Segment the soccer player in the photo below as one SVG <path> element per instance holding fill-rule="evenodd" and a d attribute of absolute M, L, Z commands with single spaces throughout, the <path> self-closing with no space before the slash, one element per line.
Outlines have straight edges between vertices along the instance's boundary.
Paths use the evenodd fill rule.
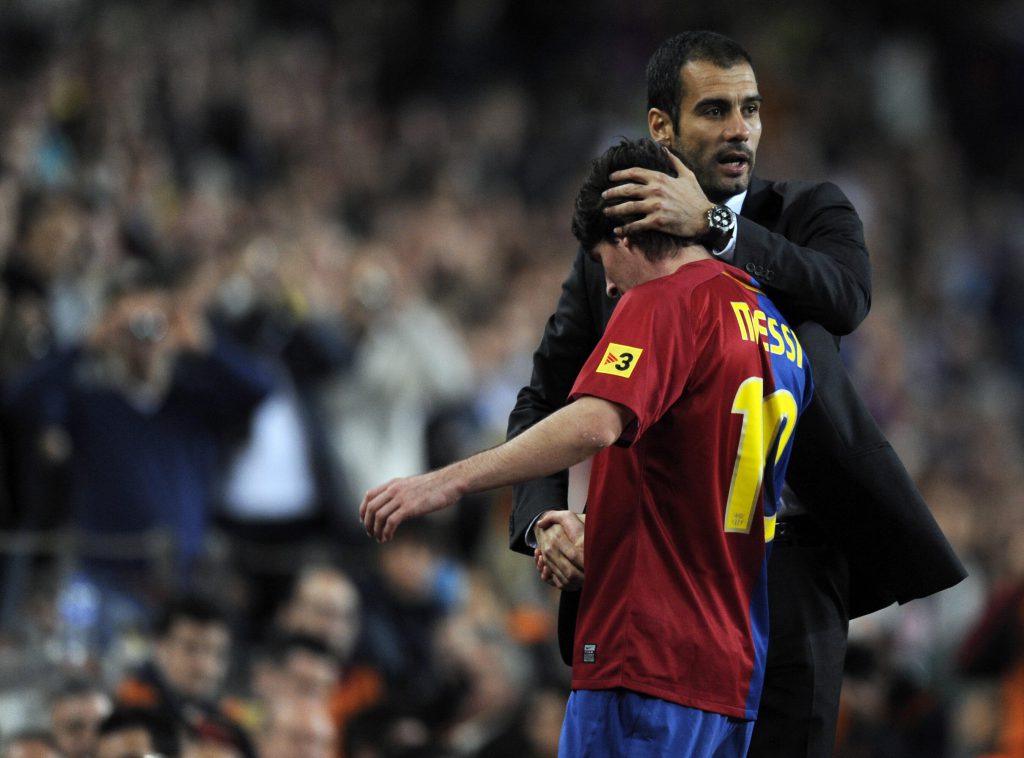
<path fill-rule="evenodd" d="M 619 239 L 605 210 L 610 173 L 635 165 L 675 175 L 683 165 L 651 140 L 623 141 L 596 160 L 577 198 L 572 230 L 583 248 L 602 263 L 609 295 L 623 295 L 598 346 L 583 367 L 570 394 L 571 403 L 507 443 L 428 474 L 393 481 L 369 491 L 359 509 L 366 529 L 379 540 L 389 539 L 403 520 L 449 506 L 463 495 L 554 472 L 594 455 L 585 529 L 588 558 L 573 649 L 572 687 L 559 750 L 565 756 L 618 755 L 743 756 L 748 746 L 759 699 L 767 642 L 766 557 L 795 425 L 812 392 L 810 366 L 793 331 L 751 277 L 717 260 L 692 241 L 654 230 Z"/>

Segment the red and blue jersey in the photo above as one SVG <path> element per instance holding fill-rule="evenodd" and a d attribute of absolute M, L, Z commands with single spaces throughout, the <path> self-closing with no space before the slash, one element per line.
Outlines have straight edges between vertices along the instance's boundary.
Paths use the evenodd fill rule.
<path fill-rule="evenodd" d="M 677 272 L 631 289 L 620 301 L 599 343 L 578 376 L 570 397 L 591 395 L 628 407 L 637 419 L 616 445 L 594 457 L 588 496 L 585 535 L 587 566 L 575 636 L 572 686 L 576 689 L 624 688 L 692 707 L 739 718 L 754 719 L 760 695 L 768 636 L 766 566 L 775 515 L 798 415 L 807 406 L 812 390 L 810 366 L 792 329 L 749 276 L 726 264 L 710 259 L 684 265 Z"/>

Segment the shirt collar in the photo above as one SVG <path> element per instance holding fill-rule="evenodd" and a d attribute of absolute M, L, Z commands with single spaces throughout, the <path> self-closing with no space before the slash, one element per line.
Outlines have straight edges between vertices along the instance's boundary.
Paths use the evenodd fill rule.
<path fill-rule="evenodd" d="M 728 199 L 724 204 L 731 209 L 735 214 L 740 215 L 742 206 L 747 194 L 748 190 L 744 190 L 744 191 Z"/>

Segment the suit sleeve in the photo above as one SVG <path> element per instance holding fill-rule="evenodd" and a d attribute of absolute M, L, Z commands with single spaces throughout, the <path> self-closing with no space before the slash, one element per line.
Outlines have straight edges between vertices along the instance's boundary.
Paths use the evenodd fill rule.
<path fill-rule="evenodd" d="M 756 277 L 790 323 L 815 321 L 835 335 L 845 335 L 853 331 L 866 316 L 870 308 L 871 292 L 870 265 L 861 221 L 852 205 L 839 188 L 829 182 L 804 186 L 789 182 L 777 200 L 783 205 L 777 214 L 779 221 L 772 232 L 749 218 L 741 217 L 733 264 Z"/>
<path fill-rule="evenodd" d="M 510 440 L 565 404 L 576 377 L 595 346 L 604 327 L 600 319 L 601 305 L 593 301 L 601 296 L 601 289 L 595 286 L 595 277 L 603 284 L 603 271 L 579 249 L 570 273 L 564 282 L 555 312 L 548 320 L 539 346 L 534 354 L 531 381 L 518 394 L 516 405 L 510 414 L 507 433 Z M 547 510 L 567 508 L 567 472 L 563 472 L 516 486 L 513 490 L 514 500 L 510 523 L 510 548 L 531 555 L 532 550 L 525 541 L 526 532 L 539 514 Z"/>

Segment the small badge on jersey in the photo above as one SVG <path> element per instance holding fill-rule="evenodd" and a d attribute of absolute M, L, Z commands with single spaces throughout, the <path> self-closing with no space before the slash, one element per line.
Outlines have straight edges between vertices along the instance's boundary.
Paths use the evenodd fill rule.
<path fill-rule="evenodd" d="M 583 663 L 595 663 L 596 661 L 597 644 L 583 644 Z"/>
<path fill-rule="evenodd" d="M 644 349 L 613 343 L 609 343 L 604 355 L 596 370 L 597 373 L 604 373 L 629 378 L 633 372 Z"/>

